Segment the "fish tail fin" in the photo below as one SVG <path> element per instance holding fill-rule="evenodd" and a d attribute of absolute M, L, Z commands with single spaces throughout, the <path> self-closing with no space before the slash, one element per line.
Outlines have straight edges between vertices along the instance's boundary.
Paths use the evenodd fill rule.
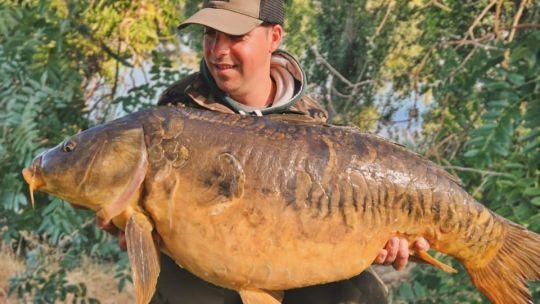
<path fill-rule="evenodd" d="M 471 262 L 462 261 L 475 286 L 480 290 L 494 303 L 516 304 L 529 303 L 533 303 L 531 294 L 528 288 L 528 281 L 533 281 L 540 280 L 540 235 L 537 234 L 513 223 L 505 221 L 507 231 L 502 241 L 503 243 L 493 258 L 486 264 L 480 267 Z"/>

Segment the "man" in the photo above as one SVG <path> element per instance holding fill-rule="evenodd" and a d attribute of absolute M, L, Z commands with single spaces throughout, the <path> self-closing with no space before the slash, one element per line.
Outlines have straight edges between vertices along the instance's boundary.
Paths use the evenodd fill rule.
<path fill-rule="evenodd" d="M 304 94 L 306 83 L 305 75 L 297 61 L 290 55 L 278 49 L 283 36 L 284 0 L 218 0 L 205 2 L 202 9 L 179 26 L 180 30 L 192 24 L 204 25 L 204 39 L 203 43 L 204 57 L 200 64 L 200 71 L 173 85 L 161 94 L 158 105 L 172 104 L 194 107 L 228 113 L 259 116 L 278 113 L 293 113 L 303 115 L 317 121 L 326 121 L 328 115 L 316 102 Z M 239 296 L 234 292 L 216 287 L 197 278 L 178 267 L 170 258 L 162 254 L 162 265 L 156 293 L 152 302 L 159 303 L 241 303 Z M 386 303 L 386 289 L 374 273 L 367 271 L 356 277 L 345 281 L 293 290 L 285 293 L 284 303 Z M 399 271 L 405 267 L 408 257 L 408 241 L 392 237 L 374 262 L 392 266 Z M 419 249 L 427 250 L 429 246 L 425 240 L 421 239 L 414 245 Z M 120 235 L 121 244 L 124 236 Z"/>

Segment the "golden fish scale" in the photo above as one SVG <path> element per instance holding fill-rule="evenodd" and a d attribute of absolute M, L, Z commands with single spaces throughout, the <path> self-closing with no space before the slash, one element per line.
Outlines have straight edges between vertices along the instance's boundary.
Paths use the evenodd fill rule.
<path fill-rule="evenodd" d="M 151 144 L 149 155 L 151 168 L 147 182 L 148 189 L 145 204 L 168 251 L 176 261 L 204 279 L 219 285 L 235 289 L 250 287 L 277 290 L 348 278 L 368 267 L 390 236 L 401 235 L 412 240 L 418 236 L 425 236 L 435 249 L 454 255 L 459 259 L 470 259 L 489 248 L 487 256 L 477 258 L 479 264 L 489 261 L 489 254 L 498 251 L 497 242 L 505 233 L 497 218 L 463 191 L 452 177 L 431 163 L 393 144 L 372 135 L 353 133 L 350 129 L 292 124 L 263 123 L 255 119 L 240 120 L 237 116 L 208 116 L 198 112 L 182 123 L 170 126 L 170 120 L 156 117 L 144 128 Z M 242 179 L 234 176 L 244 174 L 242 194 L 234 193 L 229 182 Z M 233 126 L 220 131 L 219 125 Z"/>

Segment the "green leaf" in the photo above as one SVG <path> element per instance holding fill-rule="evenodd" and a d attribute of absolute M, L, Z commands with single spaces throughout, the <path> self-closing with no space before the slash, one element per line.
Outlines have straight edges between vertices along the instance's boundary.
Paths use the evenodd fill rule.
<path fill-rule="evenodd" d="M 414 292 L 415 293 L 417 297 L 424 297 L 427 295 L 427 291 L 425 287 L 421 283 L 417 282 L 414 282 L 413 286 Z"/>
<path fill-rule="evenodd" d="M 502 91 L 500 94 L 500 95 L 502 98 L 507 100 L 511 102 L 511 103 L 514 102 L 520 101 L 520 96 L 513 91 L 507 90 L 509 91 Z"/>
<path fill-rule="evenodd" d="M 488 102 L 488 107 L 491 108 L 504 108 L 508 106 L 510 106 L 509 105 L 508 101 L 504 100 L 495 100 Z"/>
<path fill-rule="evenodd" d="M 538 197 L 537 197 L 531 200 L 531 204 L 535 205 L 536 206 L 540 206 L 540 196 Z"/>
<path fill-rule="evenodd" d="M 414 295 L 413 291 L 410 286 L 409 284 L 404 282 L 404 283 L 401 284 L 399 291 L 399 295 L 405 300 L 412 300 L 415 298 Z"/>
<path fill-rule="evenodd" d="M 505 169 L 523 169 L 526 167 L 522 164 L 518 163 L 505 163 L 504 166 Z"/>
<path fill-rule="evenodd" d="M 494 120 L 501 116 L 501 112 L 502 113 L 500 109 L 494 109 L 490 110 L 483 115 L 483 118 L 487 120 Z"/>
<path fill-rule="evenodd" d="M 534 138 L 540 136 L 540 129 L 536 129 L 529 132 L 525 135 L 518 139 L 521 141 L 524 142 Z"/>
<path fill-rule="evenodd" d="M 507 82 L 503 81 L 490 81 L 492 82 L 486 83 L 485 87 L 486 89 L 495 90 L 495 91 L 511 89 L 510 85 Z"/>
<path fill-rule="evenodd" d="M 481 127 L 474 130 L 473 133 L 476 136 L 485 136 L 491 133 L 496 126 L 496 124 L 492 123 L 488 123 L 481 126 Z"/>
<path fill-rule="evenodd" d="M 523 47 L 519 47 L 512 51 L 510 58 L 510 60 L 511 64 L 515 64 L 518 61 L 524 58 L 527 58 L 531 52 L 531 51 L 529 48 L 525 47 L 521 46 Z"/>
<path fill-rule="evenodd" d="M 478 137 L 476 137 L 466 142 L 466 147 L 469 147 L 479 145 L 485 142 L 485 138 L 480 136 Z"/>
<path fill-rule="evenodd" d="M 540 147 L 540 140 L 537 140 L 530 143 L 525 146 L 523 151 L 524 153 L 528 153 L 535 149 L 536 149 Z"/>
<path fill-rule="evenodd" d="M 517 86 L 520 86 L 524 84 L 525 82 L 525 78 L 523 75 L 511 73 L 508 76 L 508 80 L 512 83 Z"/>
<path fill-rule="evenodd" d="M 540 196 L 540 188 L 527 188 L 523 193 L 524 195 L 529 196 Z"/>
<path fill-rule="evenodd" d="M 462 156 L 470 158 L 474 157 L 478 155 L 480 151 L 479 149 L 473 149 L 468 151 Z"/>

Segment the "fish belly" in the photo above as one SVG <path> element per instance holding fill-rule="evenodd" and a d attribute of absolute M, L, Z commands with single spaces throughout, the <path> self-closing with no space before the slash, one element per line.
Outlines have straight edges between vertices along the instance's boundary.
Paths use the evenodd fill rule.
<path fill-rule="evenodd" d="M 292 208 L 275 208 L 280 205 L 254 196 L 253 200 L 245 201 L 241 200 L 224 203 L 225 205 L 196 206 L 184 201 L 176 201 L 175 210 L 167 210 L 163 208 L 147 208 L 156 222 L 156 228 L 168 252 L 177 263 L 203 279 L 220 286 L 238 290 L 247 287 L 253 287 L 272 290 L 281 290 L 346 279 L 358 274 L 370 265 L 391 234 L 390 228 L 383 226 L 379 229 L 360 225 L 349 227 L 343 225 L 340 215 L 317 214 L 310 210 L 299 211 Z M 172 222 L 163 219 L 168 218 L 174 212 Z"/>

